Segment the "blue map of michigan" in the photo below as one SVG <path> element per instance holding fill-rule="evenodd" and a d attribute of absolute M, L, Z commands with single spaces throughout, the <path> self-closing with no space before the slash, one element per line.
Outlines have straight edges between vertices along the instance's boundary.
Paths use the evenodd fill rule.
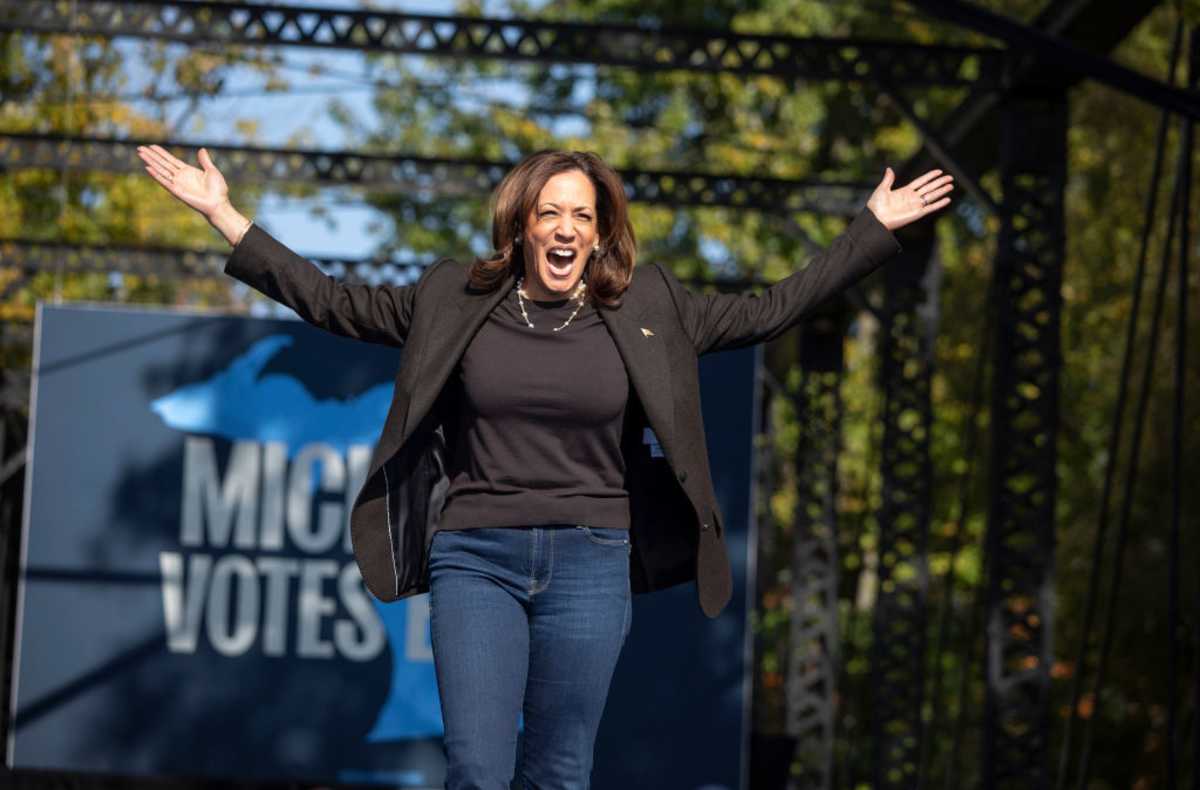
<path fill-rule="evenodd" d="M 263 374 L 263 370 L 280 350 L 294 343 L 290 335 L 272 335 L 255 342 L 228 367 L 206 380 L 189 384 L 152 401 L 151 408 L 170 428 L 190 434 L 216 436 L 232 441 L 281 442 L 287 446 L 289 459 L 304 445 L 320 441 L 345 454 L 351 445 L 374 445 L 392 397 L 389 383 L 377 385 L 351 399 L 316 399 L 297 377 L 278 373 Z M 373 601 L 386 631 L 391 650 L 392 669 L 389 693 L 366 740 L 373 742 L 437 736 L 444 734 L 433 664 L 425 655 L 409 661 L 405 649 L 409 616 L 427 612 L 427 596 L 417 596 L 390 605 Z M 430 644 L 427 616 L 424 627 L 424 646 Z"/>

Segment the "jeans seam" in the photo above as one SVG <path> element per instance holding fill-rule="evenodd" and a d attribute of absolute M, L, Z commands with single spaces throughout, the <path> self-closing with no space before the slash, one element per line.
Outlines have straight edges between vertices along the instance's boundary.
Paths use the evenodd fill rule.
<path fill-rule="evenodd" d="M 576 525 L 577 529 L 581 530 L 587 539 L 597 545 L 612 546 L 629 546 L 630 542 L 627 537 L 625 540 L 616 540 L 603 538 L 591 532 L 591 528 L 586 525 Z"/>
<path fill-rule="evenodd" d="M 548 560 L 546 564 L 548 568 L 547 577 L 539 589 L 535 583 L 536 568 L 532 568 L 530 596 L 543 591 L 549 586 L 553 575 L 554 545 L 554 530 L 543 530 L 542 535 L 549 535 L 549 548 L 546 554 Z"/>
<path fill-rule="evenodd" d="M 536 566 L 535 562 L 536 558 L 537 532 L 537 527 L 532 527 L 527 531 L 530 538 L 530 546 L 529 561 L 530 565 L 529 572 L 529 590 L 528 594 L 532 596 L 536 591 Z"/>

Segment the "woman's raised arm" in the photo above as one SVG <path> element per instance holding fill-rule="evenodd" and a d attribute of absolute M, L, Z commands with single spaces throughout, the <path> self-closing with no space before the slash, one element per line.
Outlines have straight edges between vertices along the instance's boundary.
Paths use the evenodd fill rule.
<path fill-rule="evenodd" d="M 771 340 L 798 322 L 815 306 L 864 277 L 902 248 L 891 231 L 943 208 L 951 202 L 948 194 L 953 188 L 952 177 L 939 170 L 929 171 L 903 188 L 892 190 L 893 172 L 889 167 L 867 203 L 842 234 L 810 261 L 806 267 L 755 294 L 696 293 L 687 289 L 664 267 L 659 266 L 686 329 L 699 355 Z"/>
<path fill-rule="evenodd" d="M 293 310 L 304 320 L 327 331 L 355 339 L 390 345 L 404 345 L 411 320 L 416 283 L 407 286 L 347 284 L 325 274 L 312 262 L 297 254 L 237 211 L 229 201 L 226 181 L 204 148 L 199 151 L 198 158 L 201 168 L 193 167 L 175 157 L 159 145 L 138 147 L 137 152 L 149 174 L 172 195 L 204 216 L 234 247 L 225 267 L 225 272 Z"/>

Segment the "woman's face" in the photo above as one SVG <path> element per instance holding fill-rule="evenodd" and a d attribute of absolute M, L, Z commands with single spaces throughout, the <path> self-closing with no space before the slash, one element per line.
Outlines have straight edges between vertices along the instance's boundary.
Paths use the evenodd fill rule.
<path fill-rule="evenodd" d="M 530 299 L 553 300 L 569 296 L 580 279 L 598 237 L 595 187 L 582 171 L 574 170 L 557 174 L 550 178 L 540 191 L 534 209 L 526 219 L 522 239 L 525 274 L 524 288 Z"/>

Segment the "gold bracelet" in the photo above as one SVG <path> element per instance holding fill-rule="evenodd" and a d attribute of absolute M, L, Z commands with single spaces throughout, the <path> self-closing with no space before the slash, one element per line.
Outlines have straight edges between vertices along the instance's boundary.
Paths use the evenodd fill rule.
<path fill-rule="evenodd" d="M 235 241 L 233 245 L 235 247 L 239 244 L 253 224 L 252 218 L 243 229 Z"/>

